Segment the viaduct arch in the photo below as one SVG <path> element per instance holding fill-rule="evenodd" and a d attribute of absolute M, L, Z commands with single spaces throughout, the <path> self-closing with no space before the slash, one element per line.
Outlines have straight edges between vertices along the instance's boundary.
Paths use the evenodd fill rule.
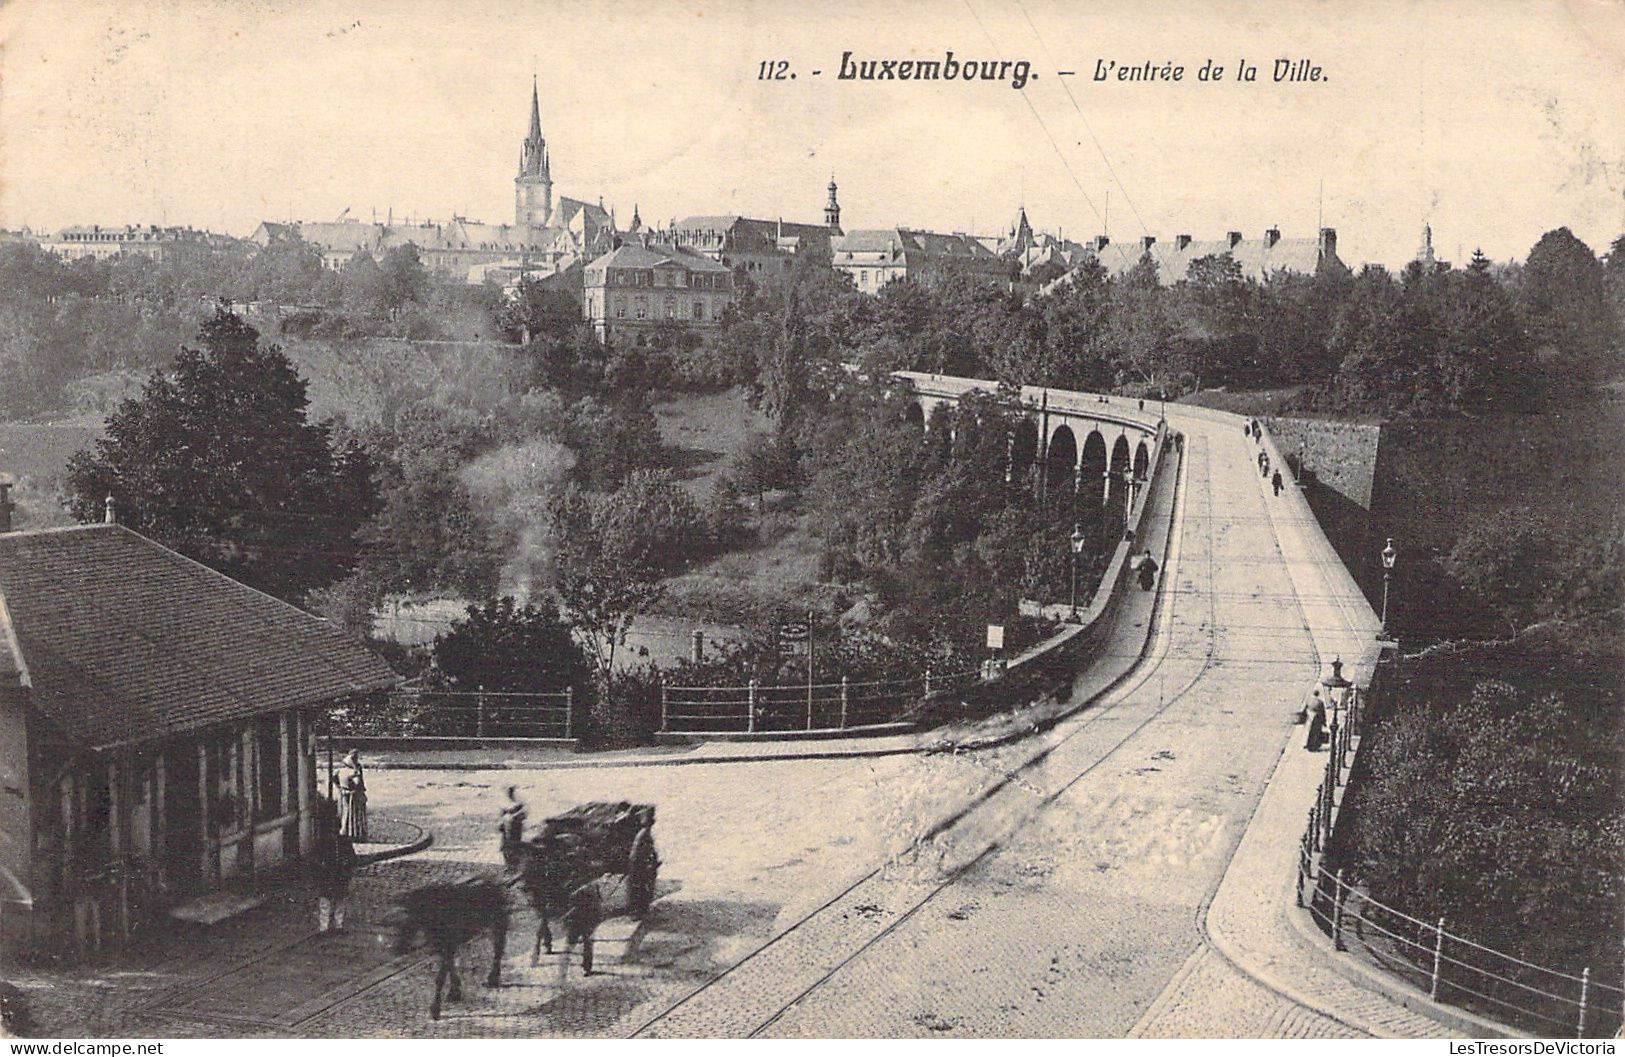
<path fill-rule="evenodd" d="M 1076 520 L 1093 519 L 1103 514 L 1124 518 L 1146 483 L 1150 454 L 1163 415 L 1136 399 L 1026 386 L 1013 401 L 1021 410 L 1021 421 L 1007 441 L 1006 482 L 1035 488 L 1044 503 L 1071 502 Z M 950 408 L 971 392 L 990 393 L 987 381 L 907 371 L 892 374 L 911 394 L 907 417 L 928 430 L 939 408 Z"/>

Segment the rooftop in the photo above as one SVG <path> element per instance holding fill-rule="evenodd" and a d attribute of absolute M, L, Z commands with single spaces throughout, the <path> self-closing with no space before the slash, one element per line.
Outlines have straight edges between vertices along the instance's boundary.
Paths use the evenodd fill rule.
<path fill-rule="evenodd" d="M 384 662 L 327 622 L 214 571 L 118 524 L 90 526 L 0 534 L 0 670 L 19 672 L 31 688 L 30 703 L 75 741 L 94 749 L 155 740 L 232 721 L 389 687 L 399 680 Z"/>

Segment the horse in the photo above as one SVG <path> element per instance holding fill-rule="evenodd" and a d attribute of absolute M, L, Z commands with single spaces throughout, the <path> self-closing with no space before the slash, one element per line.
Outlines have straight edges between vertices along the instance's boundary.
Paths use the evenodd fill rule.
<path fill-rule="evenodd" d="M 484 985 L 493 988 L 500 985 L 500 973 L 509 922 L 507 898 L 502 883 L 494 878 L 476 875 L 456 882 L 423 885 L 404 894 L 400 902 L 404 915 L 399 927 L 395 949 L 400 955 L 410 951 L 420 931 L 440 958 L 429 1015 L 431 1019 L 439 1019 L 443 989 L 449 978 L 450 986 L 446 999 L 455 1002 L 462 999 L 462 985 L 454 963 L 458 949 L 481 932 L 490 931 L 494 957 Z"/>
<path fill-rule="evenodd" d="M 593 974 L 593 937 L 602 917 L 602 901 L 594 881 L 604 873 L 603 864 L 586 855 L 578 842 L 568 835 L 546 834 L 526 842 L 508 828 L 502 828 L 501 854 L 538 917 L 538 926 L 531 956 L 531 966 L 538 966 L 544 946 L 547 954 L 554 953 L 550 919 L 556 913 L 565 927 L 567 950 L 580 943 L 584 975 Z M 567 972 L 568 958 L 560 968 Z"/>

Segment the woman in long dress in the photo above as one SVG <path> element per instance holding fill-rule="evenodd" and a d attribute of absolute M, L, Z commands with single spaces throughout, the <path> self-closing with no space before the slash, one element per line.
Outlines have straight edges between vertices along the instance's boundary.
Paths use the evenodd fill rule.
<path fill-rule="evenodd" d="M 1307 725 L 1305 748 L 1309 751 L 1318 751 L 1328 738 L 1326 723 L 1327 719 L 1325 706 L 1317 692 L 1308 704 Z"/>
<path fill-rule="evenodd" d="M 347 753 L 338 771 L 338 781 L 342 804 L 339 833 L 356 843 L 367 843 L 367 797 L 364 776 L 357 750 L 353 749 Z"/>

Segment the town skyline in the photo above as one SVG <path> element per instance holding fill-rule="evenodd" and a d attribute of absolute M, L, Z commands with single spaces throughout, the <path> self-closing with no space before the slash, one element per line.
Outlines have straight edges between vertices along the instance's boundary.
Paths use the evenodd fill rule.
<path fill-rule="evenodd" d="M 535 75 L 558 194 L 613 207 L 624 230 L 635 206 L 654 227 L 685 216 L 730 213 L 816 223 L 831 173 L 839 183 L 846 230 L 900 226 L 997 235 L 1024 205 L 1035 226 L 1082 241 L 1104 232 L 1118 241 L 1278 229 L 1290 237 L 1336 227 L 1344 260 L 1399 266 L 1415 255 L 1426 222 L 1440 257 L 1459 261 L 1479 247 L 1493 259 L 1521 258 L 1543 231 L 1566 225 L 1600 253 L 1625 227 L 1625 121 L 1609 103 L 1625 80 L 1625 53 L 1607 37 L 1625 14 L 1550 3 L 1552 20 L 1509 7 L 1476 13 L 1472 29 L 1443 34 L 1465 9 L 1459 5 L 1323 5 L 1314 18 L 1274 17 L 1266 7 L 1228 3 L 1193 13 L 1102 4 L 1083 15 L 1040 2 L 933 6 L 930 29 L 904 29 L 897 16 L 838 2 L 793 15 L 758 4 L 697 5 L 679 12 L 637 7 L 601 14 L 581 5 L 440 7 L 308 2 L 271 14 L 200 2 L 81 6 L 71 15 L 24 2 L 1 12 L 8 91 L 0 106 L 0 227 L 46 230 L 73 224 L 184 224 L 246 237 L 261 220 L 476 219 L 501 222 L 511 213 L 515 147 L 524 130 Z M 837 84 L 834 65 L 849 45 L 864 54 L 1028 58 L 1040 76 L 1027 84 Z M 1301 54 L 1326 68 L 1326 85 L 1193 83 L 1203 59 L 1249 56 L 1262 64 Z M 1101 84 L 1091 77 L 1094 56 L 1181 62 L 1184 83 Z M 829 65 L 822 79 L 758 82 L 758 60 L 772 57 L 801 72 Z M 479 51 L 491 34 L 538 45 Z M 1395 34 L 1431 43 L 1407 53 Z M 1599 76 L 1560 78 L 1561 69 L 1593 69 Z"/>

